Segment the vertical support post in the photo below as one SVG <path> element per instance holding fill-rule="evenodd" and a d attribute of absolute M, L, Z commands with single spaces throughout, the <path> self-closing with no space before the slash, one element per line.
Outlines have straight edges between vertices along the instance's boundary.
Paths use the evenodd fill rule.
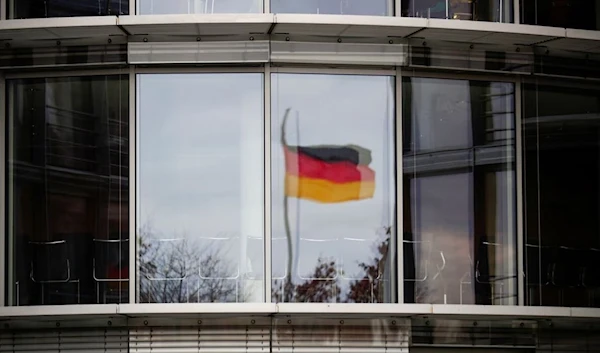
<path fill-rule="evenodd" d="M 271 68 L 269 63 L 265 64 L 264 81 L 264 127 L 263 131 L 264 135 L 264 141 L 263 145 L 264 153 L 264 226 L 264 297 L 264 302 L 271 302 L 272 270 L 272 227 L 271 216 L 272 212 L 271 199 L 271 118 Z"/>
<path fill-rule="evenodd" d="M 403 270 L 404 266 L 403 245 L 404 247 L 403 230 L 403 149 L 402 120 L 402 74 L 401 67 L 396 67 L 395 86 L 395 135 L 396 149 L 395 147 L 396 175 L 396 197 L 395 201 L 396 207 L 396 219 L 394 233 L 396 237 L 397 251 L 396 261 L 397 265 L 396 277 L 397 281 L 397 291 L 398 303 L 404 303 L 404 274 Z"/>
<path fill-rule="evenodd" d="M 525 247 L 524 238 L 524 219 L 523 194 L 524 190 L 523 185 L 523 161 L 522 132 L 521 128 L 522 124 L 522 80 L 520 77 L 515 84 L 515 115 L 516 159 L 516 188 L 517 240 L 517 274 L 518 281 L 517 285 L 518 297 L 517 305 L 525 305 L 525 274 L 524 261 Z"/>
<path fill-rule="evenodd" d="M 138 268 L 139 263 L 137 253 L 138 238 L 137 225 L 137 197 L 138 193 L 137 162 L 137 148 L 138 146 L 136 117 L 138 97 L 137 94 L 137 78 L 135 72 L 135 68 L 132 64 L 129 68 L 128 76 L 129 80 L 129 240 L 130 245 L 129 252 L 129 276 L 130 280 L 129 287 L 129 302 L 133 304 L 139 301 L 139 291 L 137 290 L 139 269 Z"/>
<path fill-rule="evenodd" d="M 2 231 L 0 237 L 0 278 L 5 278 L 12 279 L 12 275 L 7 276 L 6 266 L 7 262 L 6 240 L 8 235 L 13 234 L 10 232 L 6 232 L 7 229 L 5 220 L 6 210 L 8 203 L 5 197 L 6 193 L 6 183 L 5 181 L 7 156 L 5 147 L 7 143 L 0 143 L 0 198 L 2 201 L 2 205 L 0 208 L 0 228 Z M 5 141 L 7 128 L 6 113 L 6 88 L 4 74 L 0 71 L 0 136 L 2 136 L 3 141 Z M 5 295 L 7 287 L 7 283 L 13 283 L 2 280 L 0 283 L 0 307 L 7 305 Z M 10 262 L 8 268 L 12 268 L 12 262 Z M 5 8 L 3 8 L 3 15 Z M 9 285 L 8 288 L 13 287 Z"/>
<path fill-rule="evenodd" d="M 391 16 L 402 17 L 402 12 L 401 1 L 403 0 L 388 0 L 388 14 Z"/>
<path fill-rule="evenodd" d="M 520 0 L 513 0 L 513 14 L 514 18 L 513 21 L 515 24 L 519 24 L 521 23 L 520 14 Z"/>
<path fill-rule="evenodd" d="M 129 0 L 129 15 L 136 15 L 137 13 L 137 6 L 139 1 L 142 1 L 140 0 Z"/>
<path fill-rule="evenodd" d="M 0 0 L 0 20 L 6 20 L 7 18 L 8 7 L 7 6 L 7 1 L 10 1 L 8 0 Z M 12 7 L 14 6 L 11 6 L 11 10 L 12 12 Z"/>

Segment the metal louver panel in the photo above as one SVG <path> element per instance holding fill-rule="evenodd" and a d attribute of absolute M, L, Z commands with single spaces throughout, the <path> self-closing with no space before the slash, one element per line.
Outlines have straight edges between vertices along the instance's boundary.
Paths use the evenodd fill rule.
<path fill-rule="evenodd" d="M 270 344 L 269 326 L 256 324 L 240 325 L 217 325 L 208 323 L 196 326 L 176 327 L 144 327 L 132 328 L 130 332 L 130 353 L 183 353 L 192 352 L 215 353 L 235 353 L 239 352 L 262 353 L 268 353 Z"/>
<path fill-rule="evenodd" d="M 362 43 L 343 43 L 309 42 L 273 41 L 271 44 L 271 60 L 274 62 L 297 63 L 348 64 L 396 66 L 405 65 L 407 61 L 407 46 L 403 44 L 384 44 Z"/>
<path fill-rule="evenodd" d="M 409 323 L 403 320 L 380 319 L 364 320 L 357 319 L 349 320 L 322 320 L 308 319 L 306 320 L 279 320 L 273 329 L 273 353 L 292 353 L 330 353 L 408 353 L 409 335 Z"/>
<path fill-rule="evenodd" d="M 269 57 L 269 41 L 258 41 L 202 42 L 138 43 L 128 43 L 128 63 L 133 64 L 184 64 L 207 63 L 260 63 L 267 62 Z"/>
<path fill-rule="evenodd" d="M 0 352 L 18 352 L 22 353 L 31 352 L 88 352 L 90 353 L 101 352 L 123 353 L 128 352 L 128 329 L 108 329 L 88 330 L 67 329 L 63 330 L 25 330 L 5 331 L 0 334 Z"/>

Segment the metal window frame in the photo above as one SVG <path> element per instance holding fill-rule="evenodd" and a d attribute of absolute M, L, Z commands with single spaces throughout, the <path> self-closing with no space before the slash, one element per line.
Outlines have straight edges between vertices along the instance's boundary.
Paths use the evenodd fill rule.
<path fill-rule="evenodd" d="M 0 20 L 6 20 L 7 18 L 8 7 L 7 0 L 0 0 Z"/>
<path fill-rule="evenodd" d="M 235 308 L 228 308 L 229 312 L 242 312 L 256 309 L 270 303 L 271 243 L 270 205 L 271 161 L 270 141 L 271 103 L 271 73 L 287 73 L 395 76 L 395 94 L 396 168 L 402 168 L 402 77 L 419 77 L 506 82 L 512 82 L 515 86 L 516 137 L 517 225 L 518 268 L 520 272 L 524 269 L 523 246 L 523 224 L 522 185 L 522 150 L 520 129 L 522 84 L 530 82 L 557 84 L 553 79 L 527 78 L 516 75 L 501 75 L 472 73 L 440 72 L 417 69 L 403 69 L 399 67 L 392 69 L 304 67 L 272 67 L 268 64 L 257 67 L 139 68 L 131 65 L 127 70 L 120 69 L 20 72 L 0 74 L 0 94 L 6 94 L 5 80 L 27 78 L 41 78 L 129 74 L 130 148 L 135 158 L 130 158 L 130 180 L 134 183 L 130 187 L 130 238 L 136 240 L 137 202 L 137 157 L 137 107 L 139 91 L 137 87 L 138 74 L 147 73 L 156 74 L 167 73 L 264 73 L 264 173 L 265 188 L 264 193 L 265 284 L 264 303 L 236 304 Z M 456 305 L 434 306 L 427 304 L 403 304 L 403 242 L 397 241 L 397 303 L 384 304 L 386 309 L 396 313 L 437 313 L 446 315 L 463 313 L 484 314 L 512 315 L 516 312 L 514 306 L 500 306 Z M 137 246 L 129 246 L 134 255 L 130 257 L 130 304 L 72 305 L 44 308 L 48 314 L 65 315 L 92 313 L 145 312 L 151 311 L 178 312 L 177 305 L 169 304 L 137 304 Z M 282 303 L 277 306 L 277 312 L 292 312 L 296 310 L 306 313 L 327 311 L 341 313 L 370 313 L 374 310 L 367 305 L 341 304 L 336 305 L 317 303 L 308 304 Z M 533 308 L 525 306 L 527 312 L 543 317 L 558 316 L 600 316 L 600 309 L 557 307 L 545 307 Z M 402 232 L 403 202 L 402 173 L 396 170 L 396 236 L 401 237 Z M 40 307 L 12 307 L 2 310 L 0 316 L 7 315 L 27 316 L 40 314 Z M 181 312 L 193 311 L 201 309 L 219 312 L 228 306 L 225 302 L 205 305 L 182 304 Z M 6 132 L 6 100 L 1 100 L 0 107 L 1 128 Z M 518 286 L 518 307 L 525 304 L 523 279 L 520 275 Z M 558 84 L 579 86 L 595 85 L 588 80 L 572 79 Z M 0 285 L 0 306 L 7 305 L 5 294 L 8 287 L 4 280 Z M 0 238 L 0 250 L 6 251 L 7 236 Z M 0 151 L 6 162 L 6 151 L 2 146 Z M 4 212 L 0 217 L 0 224 L 6 222 Z M 5 169 L 0 178 L 4 179 L 7 174 Z M 6 195 L 6 182 L 1 192 Z M 9 265 L 6 260 L 0 266 Z"/>
<path fill-rule="evenodd" d="M 2 230 L 0 238 L 0 278 L 5 279 L 0 281 L 0 307 L 5 306 L 6 304 L 6 293 L 8 278 L 6 270 L 8 260 L 6 243 L 7 237 L 5 216 L 6 218 L 6 212 L 4 212 L 7 203 L 6 194 L 6 141 L 6 129 L 7 125 L 6 120 L 6 112 L 7 108 L 6 99 L 7 95 L 4 74 L 0 70 L 0 135 L 4 142 L 0 144 L 0 198 L 5 206 L 0 206 L 0 229 Z M 3 14 L 5 8 L 3 8 Z"/>
<path fill-rule="evenodd" d="M 402 77 L 428 78 L 454 80 L 483 81 L 512 83 L 514 87 L 514 104 L 515 114 L 514 118 L 515 130 L 515 157 L 514 178 L 517 190 L 517 194 L 514 200 L 514 212 L 516 213 L 514 238 L 515 242 L 517 261 L 517 273 L 522 268 L 524 259 L 522 255 L 523 251 L 523 240 L 522 236 L 523 232 L 522 195 L 518 188 L 522 185 L 522 162 L 520 158 L 520 152 L 522 147 L 520 142 L 521 102 L 520 91 L 521 93 L 522 76 L 515 74 L 509 74 L 511 75 L 490 73 L 486 74 L 472 73 L 465 73 L 441 71 L 433 71 L 418 68 L 414 69 L 405 69 L 402 73 Z M 499 307 L 510 308 L 518 306 L 523 306 L 524 300 L 524 288 L 522 284 L 523 278 L 518 275 L 517 282 L 517 300 L 515 305 L 500 305 L 484 306 L 495 308 Z M 402 157 L 400 157 L 399 164 L 400 171 L 402 171 Z M 399 111 L 400 117 L 402 120 L 402 111 Z M 471 305 L 458 305 L 460 307 L 469 306 Z M 399 184 L 398 188 L 402 188 L 403 184 Z M 401 206 L 404 202 L 400 199 Z M 399 276 L 403 279 L 403 273 Z M 453 303 L 448 306 L 454 306 Z M 398 153 L 402 153 L 401 149 Z"/>
<path fill-rule="evenodd" d="M 87 70 L 53 71 L 35 71 L 13 72 L 5 73 L 0 71 L 0 116 L 0 134 L 6 139 L 4 143 L 0 144 L 0 157 L 1 161 L 0 170 L 0 196 L 4 200 L 0 208 L 0 229 L 5 230 L 0 238 L 0 272 L 7 279 L 0 282 L 0 307 L 15 308 L 23 309 L 24 315 L 34 315 L 40 306 L 25 307 L 13 306 L 15 302 L 13 287 L 9 284 L 13 282 L 13 273 L 11 269 L 14 263 L 13 242 L 8 239 L 9 235 L 13 233 L 9 228 L 10 224 L 6 216 L 11 212 L 9 205 L 13 203 L 9 201 L 13 196 L 11 190 L 8 186 L 6 165 L 8 158 L 6 146 L 10 144 L 11 138 L 6 135 L 8 131 L 8 119 L 12 113 L 8 108 L 12 99 L 8 98 L 7 82 L 11 80 L 28 79 L 74 77 L 105 76 L 121 76 L 125 75 L 124 69 Z M 130 267 L 130 292 L 132 287 L 132 280 Z M 72 305 L 84 308 L 90 305 Z M 110 306 L 114 304 L 97 304 L 101 306 Z M 131 81 L 129 90 L 131 96 Z M 135 247 L 130 245 L 130 250 Z M 21 314 L 21 309 L 16 311 Z M 130 110 L 130 121 L 131 119 L 131 108 Z M 132 208 L 130 203 L 130 214 Z"/>
<path fill-rule="evenodd" d="M 380 69 L 376 68 L 372 69 L 366 68 L 338 68 L 316 67 L 310 67 L 286 66 L 271 67 L 271 73 L 278 74 L 299 74 L 332 75 L 356 75 L 379 76 L 396 76 L 397 73 L 395 68 L 385 69 Z"/>
<path fill-rule="evenodd" d="M 135 66 L 131 66 L 128 73 L 129 81 L 129 176 L 129 274 L 129 303 L 134 303 L 138 301 L 138 293 L 137 289 L 138 277 L 138 270 L 137 247 L 138 243 L 137 228 L 137 184 L 137 145 L 138 141 L 137 136 L 137 124 L 136 124 L 138 92 L 137 87 L 137 81 L 135 71 Z"/>
<path fill-rule="evenodd" d="M 515 125 L 516 153 L 515 159 L 516 183 L 516 225 L 517 247 L 517 291 L 518 295 L 517 300 L 517 305 L 521 306 L 525 305 L 525 269 L 524 265 L 525 261 L 524 236 L 524 200 L 523 193 L 524 189 L 523 185 L 524 181 L 523 147 L 522 140 L 522 80 L 520 76 L 515 86 Z"/>
<path fill-rule="evenodd" d="M 265 64 L 263 79 L 263 112 L 264 116 L 263 123 L 263 153 L 264 151 L 263 164 L 264 171 L 263 180 L 263 227 L 264 235 L 263 233 L 264 245 L 263 260 L 264 285 L 263 302 L 268 303 L 272 302 L 272 223 L 271 219 L 272 207 L 271 192 L 272 182 L 271 177 L 272 173 L 271 164 L 271 150 L 272 146 L 271 141 L 271 68 L 269 63 Z M 266 4 L 270 0 L 264 0 Z"/>
<path fill-rule="evenodd" d="M 395 188 L 396 193 L 395 206 L 396 210 L 394 232 L 396 239 L 396 281 L 397 303 L 404 304 L 404 238 L 403 234 L 404 218 L 403 200 L 404 194 L 403 184 L 404 180 L 403 171 L 403 118 L 402 114 L 403 110 L 403 73 L 401 67 L 397 67 L 395 81 L 395 96 L 396 100 L 395 105 L 395 162 L 396 185 Z"/>
<path fill-rule="evenodd" d="M 403 243 L 401 238 L 402 210 L 402 175 L 401 171 L 402 163 L 402 157 L 398 158 L 398 151 L 402 152 L 401 116 L 402 106 L 401 102 L 402 86 L 401 67 L 394 67 L 390 69 L 370 68 L 330 68 L 318 66 L 301 67 L 297 66 L 286 66 L 273 67 L 269 68 L 272 74 L 296 74 L 319 75 L 343 75 L 366 76 L 383 76 L 394 79 L 394 92 L 392 92 L 394 99 L 394 125 L 395 129 L 393 141 L 395 147 L 394 152 L 394 162 L 393 166 L 395 175 L 392 179 L 394 182 L 396 210 L 392 235 L 396 238 L 395 245 L 396 255 L 394 259 L 396 262 L 394 268 L 395 276 L 391 279 L 396 282 L 394 287 L 392 287 L 392 298 L 396 296 L 396 302 L 376 305 L 397 305 L 403 303 L 403 263 L 402 259 Z M 315 306 L 316 309 L 322 303 L 303 303 L 299 305 Z M 296 305 L 299 303 L 280 303 L 280 305 Z M 338 304 L 341 305 L 358 305 L 356 304 Z"/>

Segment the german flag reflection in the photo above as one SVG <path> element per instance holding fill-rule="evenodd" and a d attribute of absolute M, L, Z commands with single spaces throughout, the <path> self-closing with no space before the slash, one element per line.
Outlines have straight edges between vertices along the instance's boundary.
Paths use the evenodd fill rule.
<path fill-rule="evenodd" d="M 323 203 L 335 203 L 372 198 L 375 190 L 375 172 L 368 166 L 371 162 L 371 151 L 362 147 L 354 145 L 343 145 L 293 146 L 284 145 L 286 169 L 285 184 L 285 196 L 301 198 Z"/>

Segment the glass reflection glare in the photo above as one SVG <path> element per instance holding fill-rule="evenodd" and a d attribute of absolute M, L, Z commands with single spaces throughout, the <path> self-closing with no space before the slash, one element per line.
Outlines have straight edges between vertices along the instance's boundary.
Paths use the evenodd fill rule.
<path fill-rule="evenodd" d="M 263 130 L 262 78 L 261 74 L 185 74 L 181 75 L 140 75 L 139 80 L 139 169 L 138 248 L 140 279 L 138 293 L 140 302 L 252 302 L 263 301 Z"/>
<path fill-rule="evenodd" d="M 139 7 L 138 14 L 202 14 L 225 13 L 259 13 L 263 11 L 263 4 L 262 0 L 138 0 Z"/>
<path fill-rule="evenodd" d="M 314 14 L 360 15 L 382 16 L 393 15 L 393 9 L 391 0 L 377 0 L 373 1 L 369 0 L 308 0 L 304 1 L 288 0 L 271 0 L 271 13 L 291 13 Z"/>
<path fill-rule="evenodd" d="M 273 74 L 272 79 L 272 261 L 273 283 L 272 300 L 278 302 L 393 302 L 395 290 L 394 271 L 396 240 L 390 236 L 393 223 L 394 188 L 393 153 L 394 80 L 390 77 L 366 76 Z"/>
<path fill-rule="evenodd" d="M 514 84 L 503 83 L 406 77 L 403 82 L 404 218 L 404 272 L 405 303 L 472 304 L 516 304 L 516 248 L 514 148 Z"/>

